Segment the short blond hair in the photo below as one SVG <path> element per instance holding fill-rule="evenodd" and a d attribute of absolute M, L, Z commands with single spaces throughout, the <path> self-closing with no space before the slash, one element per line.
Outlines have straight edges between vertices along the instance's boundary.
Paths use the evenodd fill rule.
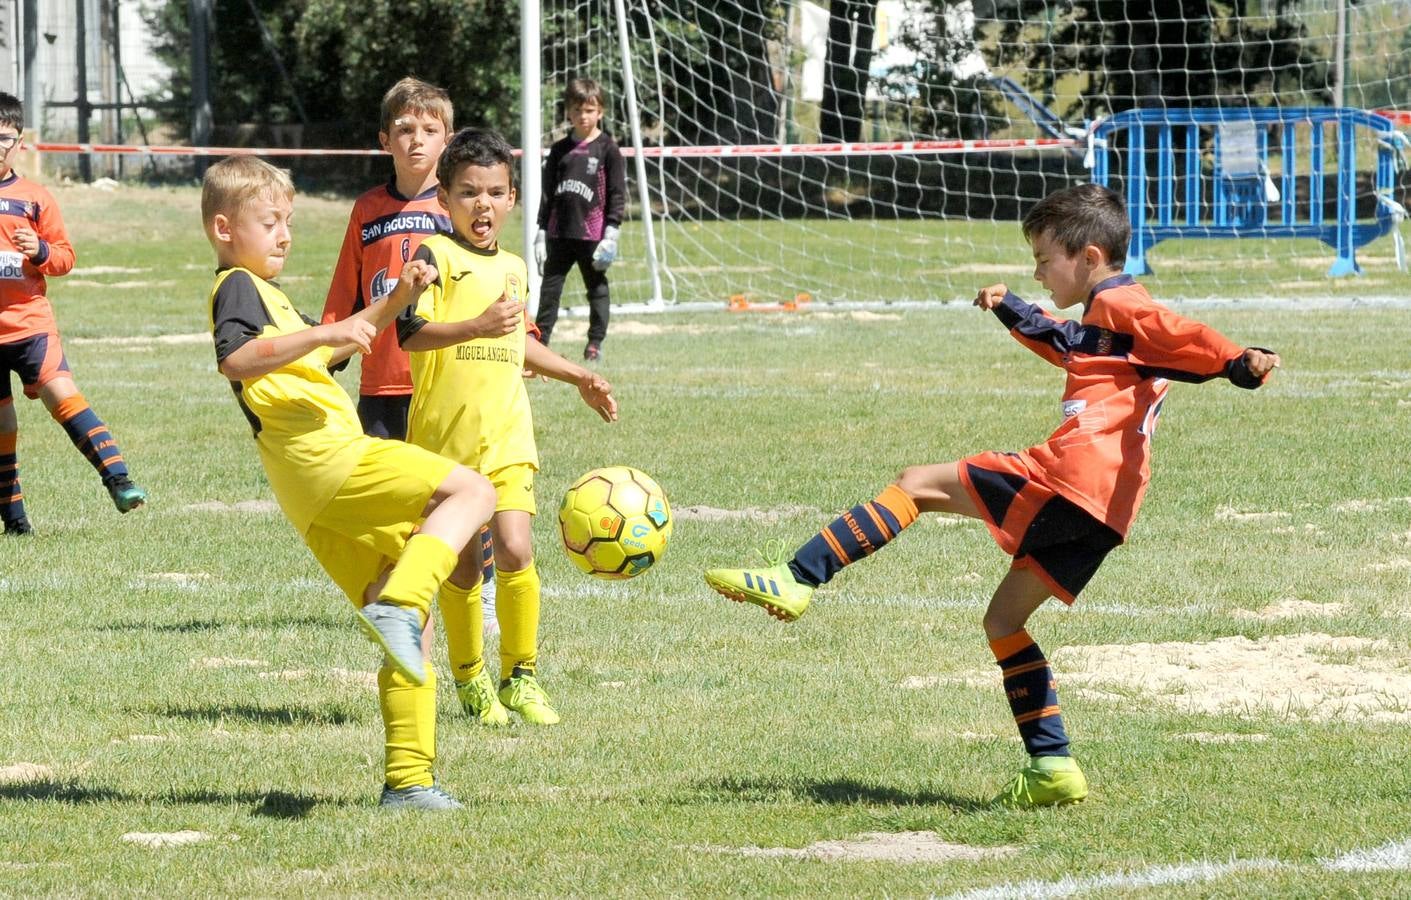
<path fill-rule="evenodd" d="M 268 197 L 281 197 L 292 202 L 295 191 L 289 172 L 253 156 L 236 156 L 223 159 L 211 166 L 205 173 L 202 184 L 201 209 L 203 223 L 209 226 L 216 214 L 235 215 L 249 202 Z"/>
<path fill-rule="evenodd" d="M 400 80 L 387 91 L 382 100 L 380 131 L 390 134 L 396 119 L 405 113 L 429 114 L 441 119 L 447 135 L 454 130 L 454 118 L 453 105 L 446 90 L 413 77 L 409 76 Z"/>

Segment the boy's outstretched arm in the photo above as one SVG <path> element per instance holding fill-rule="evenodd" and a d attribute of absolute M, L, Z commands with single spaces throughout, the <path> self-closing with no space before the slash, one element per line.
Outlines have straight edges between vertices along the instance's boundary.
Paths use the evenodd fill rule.
<path fill-rule="evenodd" d="M 1037 355 L 1056 366 L 1063 367 L 1065 354 L 1080 341 L 1082 327 L 1079 321 L 1058 319 L 1037 306 L 1026 302 L 1011 292 L 1005 284 L 999 283 L 981 288 L 972 304 L 983 310 L 992 311 L 1013 337 Z"/>
<path fill-rule="evenodd" d="M 454 322 L 431 322 L 413 314 L 403 315 L 398 324 L 398 339 L 402 348 L 408 351 L 434 351 L 475 339 L 500 337 L 511 333 L 517 328 L 524 309 L 523 304 L 503 294 L 476 318 Z"/>
<path fill-rule="evenodd" d="M 566 359 L 535 340 L 528 340 L 525 345 L 525 367 L 532 372 L 577 386 L 581 397 L 588 406 L 593 409 L 608 423 L 618 419 L 618 408 L 609 383 L 599 375 Z"/>
<path fill-rule="evenodd" d="M 405 263 L 396 285 L 385 301 L 370 304 L 345 321 L 361 320 L 372 327 L 374 336 L 395 320 L 402 311 L 415 303 L 426 288 L 439 277 L 435 266 L 417 257 Z M 336 364 L 350 357 L 355 352 L 370 353 L 370 346 L 365 348 L 355 344 L 335 346 L 329 364 Z"/>
<path fill-rule="evenodd" d="M 270 373 L 322 347 L 346 347 L 348 351 L 344 358 L 356 349 L 365 353 L 370 351 L 377 330 L 364 319 L 350 318 L 331 324 L 314 326 L 297 332 L 272 337 L 249 340 L 225 357 L 219 364 L 220 373 L 231 381 L 244 381 Z"/>

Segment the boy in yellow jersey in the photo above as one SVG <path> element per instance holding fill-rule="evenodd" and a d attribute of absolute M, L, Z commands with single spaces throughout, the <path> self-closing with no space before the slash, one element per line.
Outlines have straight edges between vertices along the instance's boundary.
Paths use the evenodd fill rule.
<path fill-rule="evenodd" d="M 381 148 L 392 156 L 392 178 L 362 194 L 354 204 L 325 301 L 322 322 L 331 324 L 385 299 L 396 284 L 401 269 L 427 235 L 450 231 L 450 221 L 437 198 L 436 166 L 453 126 L 454 109 L 445 90 L 408 76 L 395 83 L 382 98 L 378 138 Z M 363 355 L 357 411 L 366 434 L 404 441 L 412 388 L 407 353 L 399 347 L 392 329 L 375 338 L 371 352 Z M 493 622 L 494 582 L 492 577 L 482 586 L 482 602 L 486 617 Z M 486 575 L 494 575 L 488 528 L 481 536 Z"/>
<path fill-rule="evenodd" d="M 212 165 L 203 179 L 202 219 L 220 266 L 208 303 L 218 364 L 253 430 L 263 467 L 279 504 L 324 569 L 357 607 L 360 627 L 387 655 L 377 681 L 386 734 L 386 774 L 382 806 L 448 810 L 461 805 L 435 785 L 431 770 L 434 754 L 435 677 L 424 661 L 423 636 L 431 599 L 468 545 L 478 553 L 474 538 L 494 510 L 494 490 L 483 476 L 420 448 L 364 435 L 352 401 L 330 374 L 355 352 L 368 353 L 377 332 L 417 297 L 437 273 L 421 261 L 404 267 L 389 298 L 339 322 L 320 325 L 300 315 L 272 279 L 281 273 L 291 242 L 292 185 L 286 172 L 252 157 L 236 157 Z"/>
<path fill-rule="evenodd" d="M 440 593 L 453 672 L 461 705 L 471 717 L 485 724 L 506 724 L 508 707 L 530 723 L 552 725 L 560 719 L 536 679 L 540 584 L 532 554 L 533 478 L 539 464 L 523 370 L 576 385 L 584 401 L 609 423 L 617 418 L 617 405 L 606 380 L 527 338 L 522 315 L 527 273 L 523 259 L 498 247 L 498 236 L 515 204 L 513 148 L 494 132 L 464 129 L 451 140 L 438 165 L 439 197 L 451 216 L 453 234 L 428 237 L 414 256 L 439 273 L 414 306 L 401 313 L 398 323 L 398 340 L 410 353 L 413 388 L 407 440 L 479 471 L 493 482 L 498 496 L 491 524 L 495 553 L 501 665 L 498 692 L 484 666 L 480 604 L 454 601 L 478 591 L 481 567 L 473 548 L 464 554 Z M 516 329 L 500 338 L 478 337 L 479 321 L 512 316 Z M 452 608 L 465 611 L 465 621 L 453 620 Z"/>

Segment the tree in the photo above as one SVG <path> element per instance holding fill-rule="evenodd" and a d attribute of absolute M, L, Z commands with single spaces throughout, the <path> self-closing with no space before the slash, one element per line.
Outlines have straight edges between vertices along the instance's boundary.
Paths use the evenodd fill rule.
<path fill-rule="evenodd" d="M 476 124 L 504 129 L 516 123 L 519 86 L 517 27 L 518 2 L 505 0 L 249 0 L 244 4 L 231 0 L 218 6 L 211 57 L 213 114 L 217 124 L 281 124 L 298 120 L 296 109 L 301 104 L 311 122 L 328 124 L 326 140 L 333 146 L 367 146 L 375 140 L 381 95 L 398 79 L 410 73 L 446 88 L 456 106 L 457 125 Z M 167 118 L 184 131 L 189 127 L 191 86 L 187 0 L 162 0 L 142 12 L 155 37 L 154 52 L 172 71 L 162 95 L 175 104 Z M 289 73 L 288 83 L 277 76 L 276 53 Z M 259 26 L 262 22 L 273 46 L 266 45 Z"/>

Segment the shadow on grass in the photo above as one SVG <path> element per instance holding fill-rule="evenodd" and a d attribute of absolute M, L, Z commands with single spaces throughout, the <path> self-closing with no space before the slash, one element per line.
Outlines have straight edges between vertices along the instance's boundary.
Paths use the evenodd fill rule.
<path fill-rule="evenodd" d="M 342 709 L 324 709 L 295 706 L 277 706 L 269 707 L 244 704 L 190 707 L 169 706 L 156 708 L 150 711 L 166 717 L 218 724 L 232 720 L 238 720 L 256 724 L 281 725 L 339 725 L 363 723 L 367 716 Z"/>
<path fill-rule="evenodd" d="M 292 820 L 305 819 L 316 806 L 349 807 L 347 801 L 279 791 L 267 792 L 172 791 L 164 794 L 148 795 L 132 794 L 110 788 L 80 785 L 72 782 L 36 781 L 31 782 L 0 785 L 0 800 L 49 801 L 72 804 L 95 804 L 128 803 L 144 806 L 165 803 L 179 805 L 251 805 L 250 816 Z"/>
<path fill-rule="evenodd" d="M 199 633 L 231 628 L 246 628 L 262 630 L 278 630 L 284 628 L 316 627 L 346 629 L 352 620 L 349 616 L 299 616 L 252 620 L 191 619 L 177 622 L 163 622 L 123 621 L 106 623 L 95 627 L 96 631 L 148 631 L 162 633 Z"/>
<path fill-rule="evenodd" d="M 728 777 L 697 782 L 695 788 L 706 796 L 753 802 L 777 802 L 791 799 L 831 805 L 865 804 L 869 805 L 920 806 L 943 806 L 958 812 L 974 812 L 990 809 L 988 802 L 937 791 L 900 789 L 892 786 L 866 783 L 851 779 L 765 778 Z"/>

